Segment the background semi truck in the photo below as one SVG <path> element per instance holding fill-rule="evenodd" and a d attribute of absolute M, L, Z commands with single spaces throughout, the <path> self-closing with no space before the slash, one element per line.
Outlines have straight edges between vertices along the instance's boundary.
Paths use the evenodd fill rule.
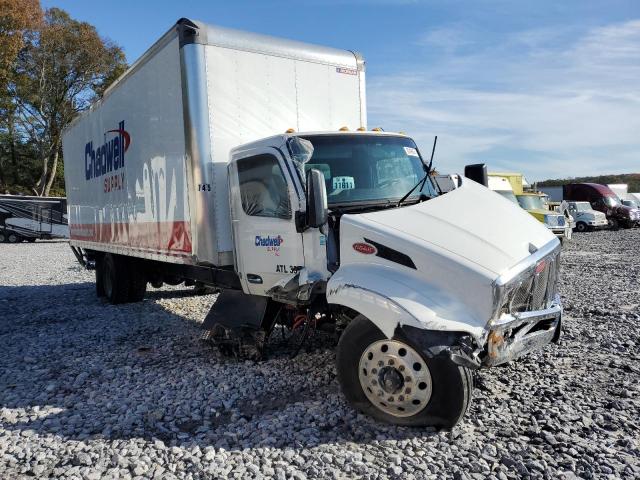
<path fill-rule="evenodd" d="M 355 407 L 381 420 L 408 425 L 453 426 L 465 414 L 473 390 L 472 369 L 502 364 L 559 338 L 562 308 L 557 293 L 559 243 L 552 233 L 513 203 L 504 200 L 469 178 L 459 177 L 456 189 L 440 196 L 430 175 L 432 159 L 424 158 L 414 141 L 405 135 L 366 130 L 364 62 L 359 54 L 226 29 L 182 19 L 118 80 L 92 108 L 73 122 L 64 135 L 65 171 L 70 213 L 71 245 L 82 264 L 96 269 L 96 292 L 114 304 L 142 300 L 148 283 L 195 281 L 222 289 L 204 323 L 207 334 L 223 351 L 258 359 L 274 329 L 300 330 L 303 338 L 316 328 L 335 332 L 337 338 L 337 374 L 344 394 Z"/>
<path fill-rule="evenodd" d="M 621 226 L 625 228 L 631 228 L 637 224 L 640 220 L 640 210 L 622 204 L 615 192 L 605 185 L 590 183 L 577 183 L 563 185 L 563 199 L 569 201 L 585 201 L 590 203 L 593 209 L 603 213 L 606 215 L 609 224 L 613 229 Z"/>

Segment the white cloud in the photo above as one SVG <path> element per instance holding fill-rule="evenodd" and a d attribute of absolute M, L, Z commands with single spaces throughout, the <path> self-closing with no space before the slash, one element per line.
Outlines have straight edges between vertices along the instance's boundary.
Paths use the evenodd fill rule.
<path fill-rule="evenodd" d="M 485 160 L 491 168 L 508 168 L 522 171 L 532 179 L 640 170 L 640 20 L 590 29 L 575 39 L 575 32 L 569 29 L 539 29 L 511 35 L 502 42 L 464 55 L 453 53 L 461 46 L 470 45 L 469 35 L 454 29 L 436 31 L 434 35 L 422 36 L 419 41 L 434 46 L 434 39 L 452 39 L 453 49 L 447 49 L 445 41 L 441 47 L 443 54 L 434 64 L 392 75 L 369 78 L 369 101 L 370 123 L 384 125 L 387 129 L 405 131 L 415 137 L 424 150 L 428 149 L 434 133 L 439 135 L 438 159 L 440 168 L 460 171 L 465 163 Z"/>

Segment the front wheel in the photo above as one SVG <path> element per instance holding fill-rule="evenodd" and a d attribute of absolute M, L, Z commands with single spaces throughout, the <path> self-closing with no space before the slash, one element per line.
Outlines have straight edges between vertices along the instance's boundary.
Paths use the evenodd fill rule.
<path fill-rule="evenodd" d="M 339 341 L 337 353 L 337 374 L 345 397 L 358 410 L 384 422 L 408 426 L 431 426 L 450 429 L 459 422 L 467 410 L 471 398 L 473 383 L 470 369 L 455 364 L 446 356 L 429 358 L 412 346 L 409 340 L 401 337 L 387 339 L 377 327 L 364 316 L 359 315 L 346 328 Z"/>
<path fill-rule="evenodd" d="M 588 227 L 586 223 L 581 221 L 576 223 L 576 231 L 580 232 L 584 232 L 587 231 Z"/>

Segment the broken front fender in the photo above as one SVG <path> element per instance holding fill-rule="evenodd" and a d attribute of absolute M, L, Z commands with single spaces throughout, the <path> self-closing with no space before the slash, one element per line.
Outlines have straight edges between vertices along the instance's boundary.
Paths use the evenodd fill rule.
<path fill-rule="evenodd" d="M 532 351 L 540 349 L 550 343 L 559 340 L 561 330 L 562 305 L 558 294 L 549 308 L 543 310 L 527 312 L 506 316 L 491 325 L 487 339 L 486 354 L 482 362 L 483 366 L 493 366 L 506 363 Z"/>
<path fill-rule="evenodd" d="M 481 344 L 485 344 L 482 338 L 486 333 L 486 314 L 473 311 L 446 291 L 417 276 L 405 275 L 401 270 L 375 264 L 358 263 L 340 267 L 328 282 L 326 294 L 328 303 L 343 305 L 364 315 L 378 327 L 387 338 L 392 338 L 397 327 L 410 326 L 425 330 L 465 332 L 469 334 Z"/>

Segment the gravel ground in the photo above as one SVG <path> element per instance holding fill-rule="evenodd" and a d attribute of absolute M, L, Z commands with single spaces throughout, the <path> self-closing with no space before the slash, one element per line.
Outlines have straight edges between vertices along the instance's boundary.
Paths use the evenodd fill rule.
<path fill-rule="evenodd" d="M 102 478 L 357 478 L 640 478 L 640 327 L 640 264 L 638 258 L 640 230 L 578 234 L 564 251 L 561 289 L 566 308 L 564 341 L 503 367 L 480 372 L 472 406 L 461 424 L 450 432 L 402 428 L 380 424 L 354 412 L 340 394 L 335 375 L 333 348 L 326 342 L 292 360 L 277 348 L 268 360 L 256 364 L 225 359 L 200 340 L 200 325 L 215 296 L 195 297 L 183 288 L 151 289 L 143 303 L 113 307 L 96 299 L 92 274 L 79 268 L 66 243 L 57 242 L 0 246 L 0 478 L 57 477 L 93 479 Z"/>

